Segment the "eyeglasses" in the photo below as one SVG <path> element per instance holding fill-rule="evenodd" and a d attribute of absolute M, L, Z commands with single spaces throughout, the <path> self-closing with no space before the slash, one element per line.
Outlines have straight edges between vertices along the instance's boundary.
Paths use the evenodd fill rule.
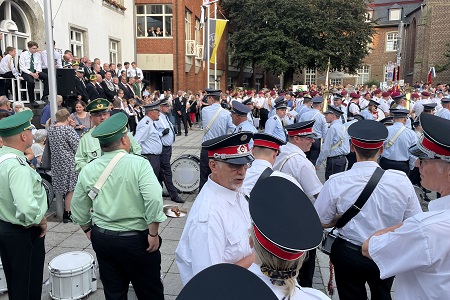
<path fill-rule="evenodd" d="M 436 158 L 419 158 L 419 163 L 420 167 L 423 167 L 424 161 L 429 161 L 436 160 Z"/>
<path fill-rule="evenodd" d="M 309 137 L 299 136 L 301 138 L 305 139 L 309 141 L 314 141 L 315 139 L 313 137 Z"/>

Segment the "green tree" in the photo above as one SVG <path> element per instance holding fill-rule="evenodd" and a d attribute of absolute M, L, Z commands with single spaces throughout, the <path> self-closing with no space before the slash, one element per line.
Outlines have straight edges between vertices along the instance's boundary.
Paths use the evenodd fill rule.
<path fill-rule="evenodd" d="M 232 52 L 232 62 L 238 65 L 247 65 L 251 64 L 262 68 L 267 71 L 279 74 L 284 71 L 285 77 L 285 88 L 292 84 L 294 73 L 306 67 L 315 68 L 325 71 L 330 57 L 331 67 L 351 73 L 355 73 L 361 64 L 361 60 L 368 54 L 368 45 L 372 40 L 374 32 L 370 23 L 366 21 L 367 1 L 361 0 L 228 0 L 222 0 L 220 4 L 230 19 L 233 32 L 229 41 Z"/>

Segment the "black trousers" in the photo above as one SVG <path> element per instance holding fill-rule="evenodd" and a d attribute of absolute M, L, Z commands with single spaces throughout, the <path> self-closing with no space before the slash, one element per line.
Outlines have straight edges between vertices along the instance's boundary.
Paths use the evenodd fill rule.
<path fill-rule="evenodd" d="M 159 181 L 164 183 L 169 193 L 171 199 L 173 200 L 177 198 L 178 196 L 177 190 L 173 184 L 172 177 L 171 165 L 170 162 L 172 154 L 172 146 L 163 146 L 162 152 L 160 156 L 160 162 Z"/>
<path fill-rule="evenodd" d="M 347 161 L 347 170 L 350 170 L 352 168 L 353 164 L 357 162 L 356 155 L 356 153 L 354 152 L 350 152 L 350 153 L 346 155 Z"/>
<path fill-rule="evenodd" d="M 142 154 L 143 156 L 147 158 L 151 165 L 156 177 L 158 178 L 159 177 L 160 169 L 160 154 L 157 155 L 153 154 Z"/>
<path fill-rule="evenodd" d="M 345 155 L 339 155 L 341 156 L 331 157 L 327 158 L 325 173 L 325 179 L 328 180 L 331 175 L 341 172 L 344 172 L 346 167 L 346 163 L 347 163 Z"/>
<path fill-rule="evenodd" d="M 361 247 L 352 244 L 338 237 L 332 245 L 330 259 L 334 266 L 336 283 L 340 300 L 367 300 L 367 294 L 365 284 L 367 282 L 370 288 L 371 294 L 371 299 L 384 300 L 390 300 L 391 296 L 390 291 L 394 280 L 394 276 L 384 280 L 380 280 L 380 273 L 376 264 L 370 259 L 363 256 L 361 252 Z"/>
<path fill-rule="evenodd" d="M 265 129 L 265 125 L 268 119 L 268 117 L 269 111 L 267 109 L 263 108 L 261 108 L 260 111 L 260 124 L 259 129 L 261 129 L 261 130 Z"/>
<path fill-rule="evenodd" d="M 149 253 L 145 250 L 148 248 L 148 230 L 133 236 L 115 236 L 100 232 L 93 228 L 91 235 L 92 245 L 96 255 L 99 265 L 100 274 L 104 289 L 105 298 L 108 300 L 126 300 L 129 284 L 131 282 L 138 299 L 164 299 L 163 289 L 163 285 L 160 279 L 161 261 L 161 255 L 159 250 Z"/>
<path fill-rule="evenodd" d="M 392 169 L 402 171 L 408 176 L 410 171 L 409 166 L 409 161 L 395 161 L 382 157 L 380 158 L 380 162 L 379 164 L 381 168 L 385 170 Z"/>
<path fill-rule="evenodd" d="M 208 151 L 204 148 L 201 149 L 200 158 L 200 174 L 199 193 L 206 182 L 211 171 L 209 167 L 209 160 L 207 152 Z"/>
<path fill-rule="evenodd" d="M 30 102 L 34 102 L 36 100 L 35 97 L 34 93 L 35 85 L 35 79 L 30 75 L 23 72 L 22 73 L 21 75 L 27 83 L 27 89 L 30 101 Z M 37 75 L 39 75 L 39 79 L 42 80 L 44 85 L 43 96 L 48 96 L 49 94 L 48 81 L 48 75 L 43 72 L 41 72 Z"/>
<path fill-rule="evenodd" d="M 178 112 L 175 116 L 177 128 L 178 129 L 177 133 L 180 134 L 181 134 L 181 122 L 183 122 L 183 125 L 185 130 L 185 134 L 188 134 L 188 127 L 187 114 L 178 115 Z"/>
<path fill-rule="evenodd" d="M 310 151 L 306 152 L 305 151 L 306 156 L 312 163 L 315 166 L 317 160 L 319 156 L 321 148 L 321 140 L 323 139 L 315 139 L 314 143 L 311 146 Z"/>
<path fill-rule="evenodd" d="M 8 95 L 8 91 L 11 91 L 11 95 L 13 94 L 12 91 L 12 85 L 11 80 L 5 79 L 7 80 L 2 80 L 4 79 L 0 80 L 0 96 L 6 95 L 7 97 Z M 15 78 L 15 77 L 11 71 L 3 74 L 0 74 L 0 77 L 7 78 Z"/>
<path fill-rule="evenodd" d="M 11 224 L 0 220 L 0 253 L 6 279 L 9 299 L 26 300 L 40 300 L 42 291 L 43 271 L 45 255 L 44 238 L 39 238 L 41 231 L 40 227 L 34 226 L 27 229 L 22 226 Z"/>
<path fill-rule="evenodd" d="M 303 264 L 299 272 L 299 277 L 298 275 L 297 280 L 300 286 L 305 287 L 312 287 L 313 285 L 313 280 L 315 268 L 316 253 L 316 249 L 314 249 L 307 252 L 308 257 L 305 259 Z"/>

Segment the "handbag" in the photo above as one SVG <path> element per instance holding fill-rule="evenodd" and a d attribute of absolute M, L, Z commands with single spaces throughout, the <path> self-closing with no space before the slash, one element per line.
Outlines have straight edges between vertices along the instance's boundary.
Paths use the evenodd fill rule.
<path fill-rule="evenodd" d="M 49 144 L 50 144 L 48 137 L 45 142 L 44 149 L 42 156 L 41 161 L 39 168 L 42 169 L 47 170 L 51 170 L 51 153 Z"/>
<path fill-rule="evenodd" d="M 385 171 L 379 167 L 377 168 L 366 185 L 361 193 L 355 202 L 342 216 L 336 223 L 336 225 L 330 230 L 324 230 L 322 242 L 319 248 L 324 254 L 330 255 L 332 245 L 336 238 L 338 237 L 337 234 L 333 233 L 336 228 L 341 228 L 345 226 L 350 220 L 358 214 L 365 204 L 383 175 Z"/>

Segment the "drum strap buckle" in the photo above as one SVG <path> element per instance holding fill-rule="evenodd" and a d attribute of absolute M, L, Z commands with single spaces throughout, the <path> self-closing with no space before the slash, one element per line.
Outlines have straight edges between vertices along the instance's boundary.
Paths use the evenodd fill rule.
<path fill-rule="evenodd" d="M 92 187 L 89 191 L 88 193 L 88 197 L 92 200 L 94 200 L 97 196 L 99 192 L 99 189 L 95 188 L 97 187 Z"/>

